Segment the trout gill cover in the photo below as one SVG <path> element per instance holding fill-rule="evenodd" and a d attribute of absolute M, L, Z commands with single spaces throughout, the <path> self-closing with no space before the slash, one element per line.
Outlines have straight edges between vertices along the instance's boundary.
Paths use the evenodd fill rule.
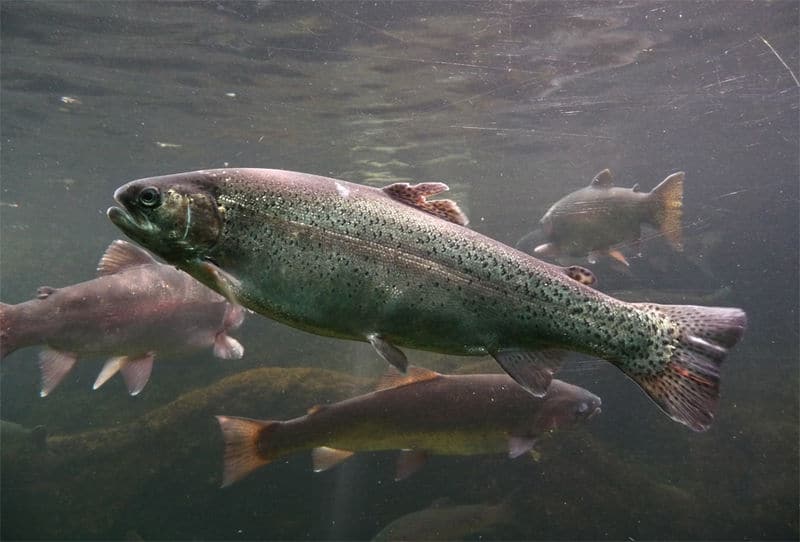
<path fill-rule="evenodd" d="M 403 370 L 408 363 L 399 346 L 459 355 L 492 355 L 517 382 L 537 396 L 543 395 L 566 352 L 577 351 L 610 361 L 633 379 L 672 418 L 698 431 L 709 428 L 719 396 L 719 364 L 742 336 L 747 322 L 743 310 L 733 308 L 628 303 L 609 297 L 586 285 L 593 277 L 580 267 L 563 268 L 549 264 L 464 227 L 466 219 L 453 201 L 426 199 L 448 188 L 441 183 L 395 184 L 379 189 L 305 173 L 264 169 L 218 169 L 139 179 L 117 189 L 115 198 L 123 208 L 111 207 L 107 215 L 126 235 L 235 302 L 268 317 L 320 335 L 370 342 L 384 359 Z"/>

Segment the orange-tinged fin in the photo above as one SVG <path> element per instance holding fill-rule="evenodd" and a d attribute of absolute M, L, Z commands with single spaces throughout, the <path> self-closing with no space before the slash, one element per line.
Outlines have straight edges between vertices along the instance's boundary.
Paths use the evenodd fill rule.
<path fill-rule="evenodd" d="M 325 405 L 314 405 L 307 410 L 307 415 L 311 416 L 320 412 L 326 408 Z"/>
<path fill-rule="evenodd" d="M 443 376 L 434 371 L 415 366 L 409 366 L 405 374 L 401 373 L 395 369 L 391 368 L 384 373 L 378 382 L 375 390 L 381 390 L 400 387 L 424 381 L 437 379 Z"/>
<path fill-rule="evenodd" d="M 99 261 L 97 269 L 98 276 L 112 275 L 124 269 L 141 265 L 154 264 L 158 262 L 148 253 L 142 249 L 134 245 L 123 240 L 115 240 L 109 246 Z"/>
<path fill-rule="evenodd" d="M 427 197 L 449 190 L 447 184 L 436 182 L 427 182 L 413 185 L 406 183 L 395 183 L 383 188 L 384 193 L 395 200 L 453 223 L 466 226 L 469 222 L 466 216 L 455 202 L 449 199 L 428 201 Z"/>
<path fill-rule="evenodd" d="M 746 314 L 738 308 L 729 308 L 677 305 L 638 304 L 644 307 L 655 309 L 665 315 L 678 326 L 678 344 L 663 370 L 654 375 L 629 374 L 648 394 L 668 416 L 696 431 L 705 431 L 712 423 L 719 397 L 719 368 L 729 349 L 739 341 L 746 329 Z"/>
<path fill-rule="evenodd" d="M 400 481 L 409 477 L 422 468 L 428 459 L 428 455 L 425 451 L 411 450 L 402 450 L 397 460 L 396 466 L 395 481 Z"/>
<path fill-rule="evenodd" d="M 578 282 L 585 285 L 594 285 L 597 281 L 595 276 L 589 269 L 576 265 L 562 268 L 563 272 L 569 277 Z"/>
<path fill-rule="evenodd" d="M 323 472 L 337 465 L 343 461 L 354 455 L 354 452 L 346 450 L 337 449 L 329 447 L 317 447 L 312 450 L 312 454 L 313 468 L 314 472 Z"/>
<path fill-rule="evenodd" d="M 682 237 L 682 208 L 684 172 L 677 172 L 670 175 L 650 192 L 654 202 L 654 222 L 671 246 L 680 252 L 683 248 Z"/>
<path fill-rule="evenodd" d="M 45 397 L 59 384 L 74 365 L 77 359 L 75 354 L 48 349 L 41 352 L 39 356 L 39 365 L 41 373 L 41 387 L 40 396 Z"/>
<path fill-rule="evenodd" d="M 216 416 L 225 441 L 223 476 L 221 487 L 226 487 L 243 478 L 256 469 L 271 462 L 260 453 L 259 443 L 267 429 L 276 427 L 280 422 L 255 420 L 245 418 L 222 416 Z"/>
<path fill-rule="evenodd" d="M 617 261 L 628 267 L 631 265 L 629 263 L 623 254 L 619 250 L 611 249 L 607 252 L 608 256 Z"/>

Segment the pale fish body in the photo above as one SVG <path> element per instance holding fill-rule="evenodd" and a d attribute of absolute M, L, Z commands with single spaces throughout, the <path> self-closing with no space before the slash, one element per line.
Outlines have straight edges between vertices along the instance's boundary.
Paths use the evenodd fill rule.
<path fill-rule="evenodd" d="M 450 455 L 468 455 L 506 453 L 513 459 L 531 450 L 537 437 L 559 428 L 569 427 L 600 413 L 601 399 L 585 389 L 554 379 L 544 397 L 534 397 L 505 374 L 443 375 L 422 368 L 410 367 L 406 376 L 393 371 L 386 376 L 377 391 L 332 404 L 312 407 L 307 415 L 287 421 L 261 421 L 218 415 L 226 444 L 223 486 L 241 478 L 256 468 L 296 452 L 313 449 L 315 471 L 326 470 L 356 452 L 388 450 L 404 450 L 398 463 L 397 479 L 405 478 L 421 466 L 427 454 Z"/>
<path fill-rule="evenodd" d="M 627 303 L 611 298 L 583 283 L 592 281 L 589 272 L 580 268 L 562 268 L 541 261 L 462 226 L 467 222 L 454 203 L 447 200 L 429 201 L 425 198 L 447 188 L 440 183 L 398 184 L 379 189 L 324 177 L 280 170 L 226 169 L 201 171 L 136 180 L 116 190 L 115 197 L 124 208 L 109 208 L 109 218 L 128 236 L 232 300 L 273 319 L 321 335 L 370 342 L 382 357 L 403 370 L 407 362 L 398 345 L 458 355 L 492 355 L 515 380 L 537 395 L 543 395 L 565 351 L 577 351 L 610 361 L 636 381 L 672 418 L 700 431 L 710 425 L 718 396 L 719 364 L 744 331 L 746 318 L 740 309 Z"/>
<path fill-rule="evenodd" d="M 111 244 L 98 265 L 98 278 L 59 289 L 40 287 L 37 299 L 14 305 L 0 304 L 0 337 L 3 357 L 20 348 L 37 345 L 46 345 L 39 358 L 42 375 L 41 395 L 46 396 L 57 386 L 79 358 L 110 357 L 95 383 L 95 389 L 121 370 L 130 394 L 138 394 L 148 381 L 155 355 L 180 353 L 213 346 L 215 355 L 222 358 L 240 358 L 244 348 L 227 333 L 238 327 L 244 318 L 242 309 L 172 266 L 159 263 L 143 250 L 127 242 L 118 240 Z"/>
<path fill-rule="evenodd" d="M 481 540 L 476 535 L 499 524 L 512 522 L 512 515 L 508 503 L 504 502 L 496 505 L 480 504 L 464 504 L 458 505 L 437 501 L 427 508 L 399 517 L 387 525 L 372 538 L 373 542 L 436 540 L 448 541 L 459 540 Z"/>
<path fill-rule="evenodd" d="M 682 250 L 681 229 L 682 201 L 684 173 L 680 171 L 669 176 L 650 192 L 638 192 L 638 184 L 631 188 L 613 187 L 611 172 L 607 169 L 597 174 L 588 186 L 568 194 L 551 206 L 540 221 L 548 242 L 535 248 L 535 254 L 553 255 L 587 256 L 590 262 L 594 262 L 599 255 L 607 255 L 627 265 L 627 260 L 619 249 L 625 246 L 632 246 L 639 252 L 642 225 L 646 224 L 658 229 L 668 242 L 677 250 Z"/>

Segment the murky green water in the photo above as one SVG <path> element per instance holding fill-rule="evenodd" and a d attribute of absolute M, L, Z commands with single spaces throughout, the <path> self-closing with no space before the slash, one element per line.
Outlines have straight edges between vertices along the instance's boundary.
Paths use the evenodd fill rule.
<path fill-rule="evenodd" d="M 313 336 L 252 315 L 237 335 L 247 350 L 243 360 L 219 361 L 206 352 L 156 364 L 151 382 L 140 396 L 130 398 L 116 379 L 97 391 L 90 389 L 103 360 L 82 361 L 51 396 L 40 399 L 35 347 L 19 351 L 2 362 L 0 418 L 28 427 L 47 426 L 48 450 L 13 447 L 19 434 L 2 435 L 1 524 L 3 539 L 369 539 L 398 518 L 424 509 L 426 521 L 412 519 L 417 539 L 796 539 L 798 535 L 798 95 L 798 3 L 790 2 L 191 2 L 1 2 L 0 7 L 0 299 L 7 304 L 25 301 L 42 285 L 60 287 L 90 279 L 105 247 L 121 235 L 104 215 L 115 187 L 138 177 L 230 165 L 298 170 L 380 186 L 397 180 L 444 181 L 480 233 L 530 250 L 538 220 L 551 204 L 608 166 L 621 187 L 639 183 L 647 191 L 672 171 L 686 171 L 684 203 L 685 252 L 675 253 L 652 231 L 627 271 L 605 260 L 592 267 L 602 289 L 628 299 L 739 306 L 748 311 L 749 331 L 722 368 L 722 397 L 714 426 L 706 433 L 695 434 L 663 416 L 635 386 L 609 365 L 567 366 L 560 376 L 603 397 L 603 413 L 588 425 L 544 439 L 539 460 L 498 456 L 436 457 L 407 481 L 393 482 L 393 453 L 359 455 L 329 472 L 313 474 L 307 453 L 276 462 L 229 488 L 219 489 L 223 445 L 212 417 L 216 413 L 276 419 L 302 415 L 308 407 L 365 392 L 386 367 L 368 346 Z M 445 372 L 463 370 L 472 361 L 411 351 L 412 362 Z M 465 512 L 481 519 L 472 530 L 455 529 Z M 489 358 L 480 370 L 497 370 Z"/>

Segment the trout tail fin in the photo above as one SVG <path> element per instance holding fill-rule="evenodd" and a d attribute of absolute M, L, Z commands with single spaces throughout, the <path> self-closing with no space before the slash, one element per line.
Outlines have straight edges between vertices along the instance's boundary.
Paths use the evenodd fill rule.
<path fill-rule="evenodd" d="M 746 315 L 742 310 L 735 308 L 647 304 L 646 307 L 659 311 L 678 326 L 677 342 L 670 358 L 661 372 L 651 375 L 629 374 L 669 417 L 697 431 L 704 431 L 711 425 L 719 398 L 719 367 L 730 349 L 741 339 L 746 326 Z"/>
<path fill-rule="evenodd" d="M 685 176 L 685 172 L 676 172 L 666 178 L 650 192 L 653 203 L 653 222 L 673 248 L 679 251 L 683 249 L 681 220 L 682 216 L 683 183 Z"/>
<path fill-rule="evenodd" d="M 0 303 L 0 359 L 4 358 L 9 354 L 16 350 L 19 346 L 15 343 L 13 331 L 14 327 L 12 310 L 13 312 L 13 306 L 5 303 Z"/>
<path fill-rule="evenodd" d="M 216 416 L 225 441 L 223 476 L 221 487 L 226 487 L 243 478 L 258 468 L 269 463 L 272 459 L 263 453 L 263 446 L 268 434 L 278 426 L 281 422 L 256 420 L 244 418 L 221 416 Z"/>

